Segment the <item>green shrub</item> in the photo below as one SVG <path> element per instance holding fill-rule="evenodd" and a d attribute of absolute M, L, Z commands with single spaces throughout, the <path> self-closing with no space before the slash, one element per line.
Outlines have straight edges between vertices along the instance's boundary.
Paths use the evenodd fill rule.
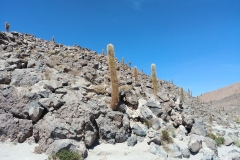
<path fill-rule="evenodd" d="M 212 133 L 210 133 L 212 132 L 208 133 L 208 137 L 214 140 L 215 140 L 216 136 Z"/>
<path fill-rule="evenodd" d="M 238 140 L 234 140 L 234 145 L 238 147 L 239 149 L 240 147 L 240 141 Z"/>
<path fill-rule="evenodd" d="M 164 130 L 162 131 L 161 140 L 169 143 L 173 143 L 173 140 L 170 136 L 167 130 Z"/>
<path fill-rule="evenodd" d="M 78 153 L 70 151 L 64 149 L 55 154 L 52 155 L 47 159 L 52 160 L 59 160 L 57 159 L 62 160 L 83 160 L 83 158 Z"/>
<path fill-rule="evenodd" d="M 235 121 L 237 124 L 240 124 L 240 118 L 236 118 Z"/>
<path fill-rule="evenodd" d="M 153 124 L 152 120 L 145 120 L 145 125 L 149 128 L 151 128 Z"/>
<path fill-rule="evenodd" d="M 221 137 L 217 137 L 216 136 L 215 141 L 217 144 L 217 146 L 219 146 L 224 143 L 224 138 L 220 136 Z"/>

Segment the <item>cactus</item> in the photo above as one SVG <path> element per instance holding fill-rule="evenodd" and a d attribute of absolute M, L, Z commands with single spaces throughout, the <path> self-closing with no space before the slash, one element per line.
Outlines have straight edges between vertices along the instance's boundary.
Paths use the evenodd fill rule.
<path fill-rule="evenodd" d="M 131 61 L 129 61 L 128 64 L 129 64 L 129 68 L 131 68 Z"/>
<path fill-rule="evenodd" d="M 184 102 L 184 95 L 183 88 L 181 88 L 180 91 L 181 101 Z"/>
<path fill-rule="evenodd" d="M 5 22 L 5 26 L 6 32 L 9 32 L 10 24 L 7 22 Z"/>
<path fill-rule="evenodd" d="M 54 36 L 52 36 L 52 42 L 55 42 Z"/>
<path fill-rule="evenodd" d="M 125 64 L 124 59 L 124 57 L 122 57 L 122 61 L 121 62 L 122 66 Z"/>
<path fill-rule="evenodd" d="M 116 64 L 114 56 L 114 48 L 112 44 L 108 44 L 107 47 L 108 57 L 108 61 L 110 76 L 112 90 L 111 97 L 111 102 L 110 106 L 113 110 L 117 110 L 119 98 L 119 96 L 118 91 L 119 93 L 118 84 L 118 80 L 117 75 Z"/>
<path fill-rule="evenodd" d="M 138 67 L 134 66 L 134 73 L 135 81 L 138 81 L 138 75 L 137 68 Z"/>
<path fill-rule="evenodd" d="M 157 88 L 157 84 L 156 71 L 156 65 L 154 64 L 151 65 L 152 77 L 152 82 L 154 95 L 157 95 L 158 89 Z"/>
<path fill-rule="evenodd" d="M 104 49 L 102 49 L 102 55 L 105 55 Z"/>

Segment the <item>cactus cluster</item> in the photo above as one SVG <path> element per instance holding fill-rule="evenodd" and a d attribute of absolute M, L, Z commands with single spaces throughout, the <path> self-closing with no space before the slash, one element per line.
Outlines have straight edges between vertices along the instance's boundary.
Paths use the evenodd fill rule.
<path fill-rule="evenodd" d="M 111 95 L 111 101 L 110 106 L 113 110 L 117 110 L 118 106 L 119 99 L 119 95 L 118 80 L 117 75 L 116 64 L 114 56 L 114 46 L 112 44 L 108 44 L 107 47 L 108 57 L 108 61 L 110 76 L 112 92 Z"/>

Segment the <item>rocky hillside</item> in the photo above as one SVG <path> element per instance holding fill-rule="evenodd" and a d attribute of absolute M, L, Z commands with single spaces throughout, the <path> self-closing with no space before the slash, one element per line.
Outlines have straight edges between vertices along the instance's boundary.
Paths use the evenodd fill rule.
<path fill-rule="evenodd" d="M 225 112 L 233 117 L 239 117 L 240 113 L 239 106 L 240 108 L 240 82 L 228 86 L 211 92 L 209 92 L 205 93 L 199 96 L 199 100 L 203 102 L 208 102 L 214 107 L 217 109 L 221 109 L 227 111 Z"/>
<path fill-rule="evenodd" d="M 226 115 L 224 111 L 214 109 L 207 103 L 201 103 L 195 98 L 184 92 L 184 101 L 180 97 L 180 88 L 166 81 L 158 79 L 158 92 L 156 97 L 153 93 L 151 77 L 138 71 L 138 81 L 134 81 L 133 69 L 116 61 L 119 84 L 119 97 L 120 101 L 118 111 L 110 110 L 111 91 L 108 64 L 106 55 L 99 54 L 89 49 L 78 46 L 67 46 L 38 38 L 33 35 L 14 32 L 0 32 L 0 141 L 4 142 L 8 139 L 20 143 L 27 142 L 40 144 L 35 149 L 36 154 L 44 152 L 48 154 L 55 153 L 62 149 L 77 151 L 85 158 L 88 154 L 88 149 L 102 143 L 108 143 L 113 144 L 126 142 L 130 147 L 147 140 L 148 153 L 156 155 L 161 159 L 189 157 L 194 154 L 203 153 L 202 159 L 219 159 L 216 142 L 207 136 L 210 132 L 225 138 L 224 146 L 232 145 L 233 141 L 239 139 L 239 125 L 234 122 L 231 117 Z M 181 148 L 175 139 L 189 143 Z M 165 131 L 175 140 L 166 142 Z M 234 151 L 225 156 L 232 157 L 236 156 Z"/>

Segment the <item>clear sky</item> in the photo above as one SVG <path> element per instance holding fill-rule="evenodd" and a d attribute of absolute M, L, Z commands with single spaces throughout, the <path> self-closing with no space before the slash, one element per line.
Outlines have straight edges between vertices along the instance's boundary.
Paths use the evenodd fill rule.
<path fill-rule="evenodd" d="M 39 38 L 50 40 L 53 35 L 57 43 L 68 45 L 72 45 L 76 44 L 82 47 L 91 49 L 100 53 L 102 49 L 106 49 L 107 43 L 112 43 L 115 48 L 115 55 L 120 61 L 123 56 L 126 62 L 131 61 L 134 66 L 148 74 L 151 73 L 151 64 L 155 62 L 157 70 L 157 77 L 167 81 L 172 80 L 178 86 L 183 87 L 186 91 L 189 87 L 194 96 L 232 84 L 240 81 L 240 0 L 4 0 L 0 0 L 0 30 L 4 32 L 4 21 L 10 22 L 10 31 L 15 31 L 33 34 Z"/>

